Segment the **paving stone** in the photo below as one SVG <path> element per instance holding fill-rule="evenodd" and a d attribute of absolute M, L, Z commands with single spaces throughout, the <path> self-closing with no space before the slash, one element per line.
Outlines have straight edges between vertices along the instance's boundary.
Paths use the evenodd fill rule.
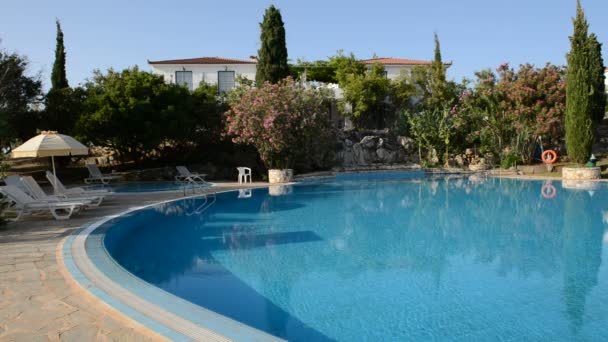
<path fill-rule="evenodd" d="M 34 263 L 34 262 L 29 261 L 31 262 L 16 262 L 14 266 L 16 271 L 25 270 L 37 270 L 38 268 Z"/>
<path fill-rule="evenodd" d="M 15 265 L 0 265 L 0 273 L 10 272 L 11 271 L 15 271 Z"/>
<path fill-rule="evenodd" d="M 120 342 L 137 342 L 152 341 L 152 339 L 148 337 L 143 336 L 137 332 L 132 329 L 121 329 L 112 332 L 104 336 L 107 338 L 107 341 Z"/>
<path fill-rule="evenodd" d="M 45 336 L 31 334 L 33 333 L 26 331 L 8 332 L 8 331 L 4 334 L 0 335 L 0 341 L 20 341 L 37 342 L 41 342 L 43 341 L 46 342 L 50 340 Z"/>
<path fill-rule="evenodd" d="M 85 325 L 78 325 L 65 331 L 62 331 L 59 336 L 61 341 L 70 342 L 93 341 L 97 340 L 98 333 L 98 329 L 95 325 L 91 324 L 87 324 Z"/>
<path fill-rule="evenodd" d="M 75 311 L 77 311 L 77 309 L 58 300 L 54 299 L 40 306 L 36 305 L 25 305 L 24 310 L 21 315 L 13 321 L 14 324 L 19 325 L 24 325 L 29 326 L 29 329 L 43 322 L 48 322 L 66 316 Z"/>
<path fill-rule="evenodd" d="M 24 308 L 18 304 L 13 303 L 11 306 L 4 307 L 0 312 L 0 324 L 2 324 L 6 328 L 9 321 L 12 321 L 19 317 L 23 312 Z"/>

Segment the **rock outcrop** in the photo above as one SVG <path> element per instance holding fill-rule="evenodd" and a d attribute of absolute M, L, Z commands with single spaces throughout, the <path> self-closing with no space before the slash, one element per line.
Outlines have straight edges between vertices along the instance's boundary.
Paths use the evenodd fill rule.
<path fill-rule="evenodd" d="M 338 138 L 339 140 L 339 150 L 337 154 L 338 163 L 342 166 L 347 167 L 351 167 L 377 165 L 384 165 L 418 163 L 418 157 L 414 142 L 410 137 L 398 136 L 393 135 L 387 130 L 373 131 L 369 130 L 363 131 L 353 130 L 341 131 Z"/>

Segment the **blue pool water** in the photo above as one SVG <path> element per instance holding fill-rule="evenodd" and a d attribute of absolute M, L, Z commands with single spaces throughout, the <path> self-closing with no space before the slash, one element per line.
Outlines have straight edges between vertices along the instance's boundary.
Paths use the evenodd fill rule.
<path fill-rule="evenodd" d="M 296 341 L 407 341 L 445 340 L 452 341 L 489 340 L 608 340 L 608 271 L 604 238 L 608 213 L 608 188 L 604 185 L 592 192 L 564 189 L 559 182 L 552 182 L 557 194 L 543 197 L 543 181 L 446 178 L 367 179 L 362 181 L 349 178 L 321 183 L 311 183 L 277 189 L 258 189 L 249 194 L 234 192 L 219 194 L 215 203 L 205 213 L 197 214 L 202 199 L 190 199 L 157 206 L 118 220 L 106 233 L 104 243 L 111 256 L 126 269 L 142 279 L 181 298 L 277 336 Z"/>
<path fill-rule="evenodd" d="M 182 182 L 168 181 L 143 181 L 141 182 L 123 182 L 111 183 L 107 185 L 100 184 L 89 185 L 85 188 L 94 190 L 99 189 L 107 189 L 112 192 L 125 193 L 148 192 L 175 191 L 185 190 L 190 190 L 192 189 L 191 185 L 186 184 Z"/>

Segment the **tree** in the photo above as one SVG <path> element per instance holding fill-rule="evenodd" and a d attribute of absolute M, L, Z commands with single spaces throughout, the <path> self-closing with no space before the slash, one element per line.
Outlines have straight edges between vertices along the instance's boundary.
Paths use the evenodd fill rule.
<path fill-rule="evenodd" d="M 319 60 L 311 62 L 300 61 L 296 64 L 291 66 L 292 73 L 295 79 L 302 78 L 305 72 L 306 76 L 306 81 L 314 81 L 326 83 L 337 83 L 336 75 L 336 71 L 334 67 L 330 65 L 328 61 L 322 60 Z"/>
<path fill-rule="evenodd" d="M 83 88 L 77 88 L 73 89 L 69 87 L 66 75 L 66 55 L 64 43 L 64 37 L 59 20 L 56 20 L 57 29 L 56 40 L 55 59 L 51 75 L 51 87 L 44 100 L 44 110 L 41 114 L 41 128 L 48 130 L 52 130 L 67 134 L 72 134 L 75 125 L 82 111 L 83 103 L 86 94 Z"/>
<path fill-rule="evenodd" d="M 578 0 L 576 17 L 573 21 L 574 31 L 573 35 L 570 37 L 571 49 L 567 57 L 568 65 L 568 72 L 566 92 L 567 92 L 566 127 L 566 142 L 568 157 L 578 164 L 582 164 L 586 162 L 590 156 L 593 140 L 592 119 L 591 115 L 592 107 L 592 102 L 591 95 L 594 92 L 592 87 L 594 80 L 591 71 L 590 48 L 588 33 L 588 24 L 579 0 Z"/>
<path fill-rule="evenodd" d="M 93 144 L 114 149 L 123 160 L 133 160 L 138 161 L 152 152 L 157 151 L 165 144 L 171 145 L 191 138 L 198 127 L 192 113 L 192 103 L 190 93 L 187 88 L 165 83 L 162 77 L 148 72 L 141 71 L 136 67 L 118 72 L 109 70 L 105 75 L 97 70 L 92 81 L 86 86 L 87 94 L 84 111 L 76 126 L 76 133 L 82 139 Z"/>
<path fill-rule="evenodd" d="M 317 89 L 308 89 L 300 86 L 290 77 L 275 84 L 265 83 L 260 87 L 247 89 L 240 99 L 234 98 L 234 102 L 230 103 L 230 108 L 225 114 L 227 133 L 235 143 L 253 145 L 257 150 L 266 167 L 284 169 L 300 165 L 300 170 L 323 167 L 326 162 L 330 160 L 335 140 L 335 136 L 331 129 L 326 101 L 328 95 Z"/>
<path fill-rule="evenodd" d="M 223 101 L 218 101 L 217 96 L 217 86 L 200 82 L 202 83 L 191 93 L 192 101 L 192 113 L 195 126 L 193 140 L 202 145 L 207 146 L 218 143 L 222 140 L 223 126 L 223 114 L 228 108 L 227 104 Z"/>
<path fill-rule="evenodd" d="M 335 78 L 340 87 L 343 88 L 345 87 L 349 79 L 355 77 L 362 76 L 366 73 L 366 68 L 364 64 L 358 61 L 355 56 L 352 52 L 348 55 L 344 55 L 343 51 L 339 50 L 336 55 L 329 58 L 329 66 L 335 70 Z"/>
<path fill-rule="evenodd" d="M 0 147 L 9 147 L 11 143 L 18 139 L 24 140 L 29 138 L 35 134 L 39 119 L 38 112 L 32 109 L 40 102 L 42 94 L 41 90 L 42 86 L 39 76 L 27 76 L 28 60 L 22 56 L 0 50 Z"/>
<path fill-rule="evenodd" d="M 407 82 L 413 86 L 416 91 L 415 96 L 415 102 L 419 110 L 433 111 L 438 108 L 448 108 L 455 105 L 462 91 L 462 86 L 453 81 L 447 81 L 447 65 L 443 63 L 439 39 L 435 32 L 434 41 L 435 47 L 434 54 L 434 58 L 431 65 L 420 65 L 414 67 L 409 75 L 405 75 Z"/>
<path fill-rule="evenodd" d="M 352 109 L 351 115 L 355 124 L 359 127 L 382 129 L 393 123 L 392 119 L 395 112 L 392 101 L 393 89 L 391 80 L 384 76 L 384 68 L 381 64 L 375 63 L 369 72 L 362 75 L 351 74 L 346 77 L 345 84 L 343 88 L 344 94 L 343 101 L 343 106 L 348 103 Z"/>
<path fill-rule="evenodd" d="M 256 76 L 256 84 L 261 87 L 265 82 L 276 83 L 289 75 L 289 66 L 287 61 L 288 55 L 286 46 L 285 31 L 280 11 L 272 5 L 266 10 L 263 21 L 260 25 L 261 29 L 260 41 L 262 45 L 258 51 L 258 60 Z"/>
<path fill-rule="evenodd" d="M 56 40 L 55 59 L 51 75 L 51 90 L 63 89 L 69 87 L 68 82 L 66 75 L 66 70 L 65 66 L 66 62 L 66 55 L 64 43 L 64 38 L 63 34 L 59 20 L 56 20 L 56 25 L 57 29 Z"/>
<path fill-rule="evenodd" d="M 435 46 L 434 59 L 431 65 L 431 77 L 430 107 L 443 106 L 448 99 L 446 75 L 446 67 L 442 61 L 439 38 L 436 32 L 434 38 Z"/>
<path fill-rule="evenodd" d="M 605 68 L 602 56 L 602 44 L 598 42 L 597 36 L 594 34 L 590 34 L 589 39 L 590 56 L 592 83 L 591 106 L 591 116 L 594 121 L 599 122 L 603 120 L 606 109 Z"/>
<path fill-rule="evenodd" d="M 51 130 L 66 134 L 73 134 L 75 125 L 84 109 L 84 103 L 87 94 L 85 89 L 81 87 L 72 88 L 68 87 L 60 89 L 51 89 L 47 94 L 44 101 L 45 105 L 45 109 L 42 113 L 40 128 L 47 130 Z"/>

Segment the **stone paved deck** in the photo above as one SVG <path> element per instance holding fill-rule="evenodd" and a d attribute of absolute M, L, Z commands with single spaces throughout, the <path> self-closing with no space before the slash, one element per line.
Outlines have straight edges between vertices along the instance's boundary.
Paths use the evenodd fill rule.
<path fill-rule="evenodd" d="M 133 194 L 120 194 L 108 196 L 100 207 L 87 210 L 74 216 L 69 221 L 54 221 L 51 216 L 44 218 L 28 218 L 15 223 L 11 223 L 5 228 L 0 228 L 0 341 L 140 341 L 163 340 L 162 336 L 156 334 L 110 309 L 74 284 L 69 277 L 64 277 L 63 268 L 57 259 L 56 253 L 58 247 L 66 237 L 82 226 L 104 216 L 118 213 L 132 207 L 175 198 L 183 197 L 183 193 L 166 192 L 168 193 Z M 239 188 L 237 183 L 221 183 L 211 190 L 219 191 Z M 264 183 L 254 183 L 253 186 L 264 186 Z"/>

